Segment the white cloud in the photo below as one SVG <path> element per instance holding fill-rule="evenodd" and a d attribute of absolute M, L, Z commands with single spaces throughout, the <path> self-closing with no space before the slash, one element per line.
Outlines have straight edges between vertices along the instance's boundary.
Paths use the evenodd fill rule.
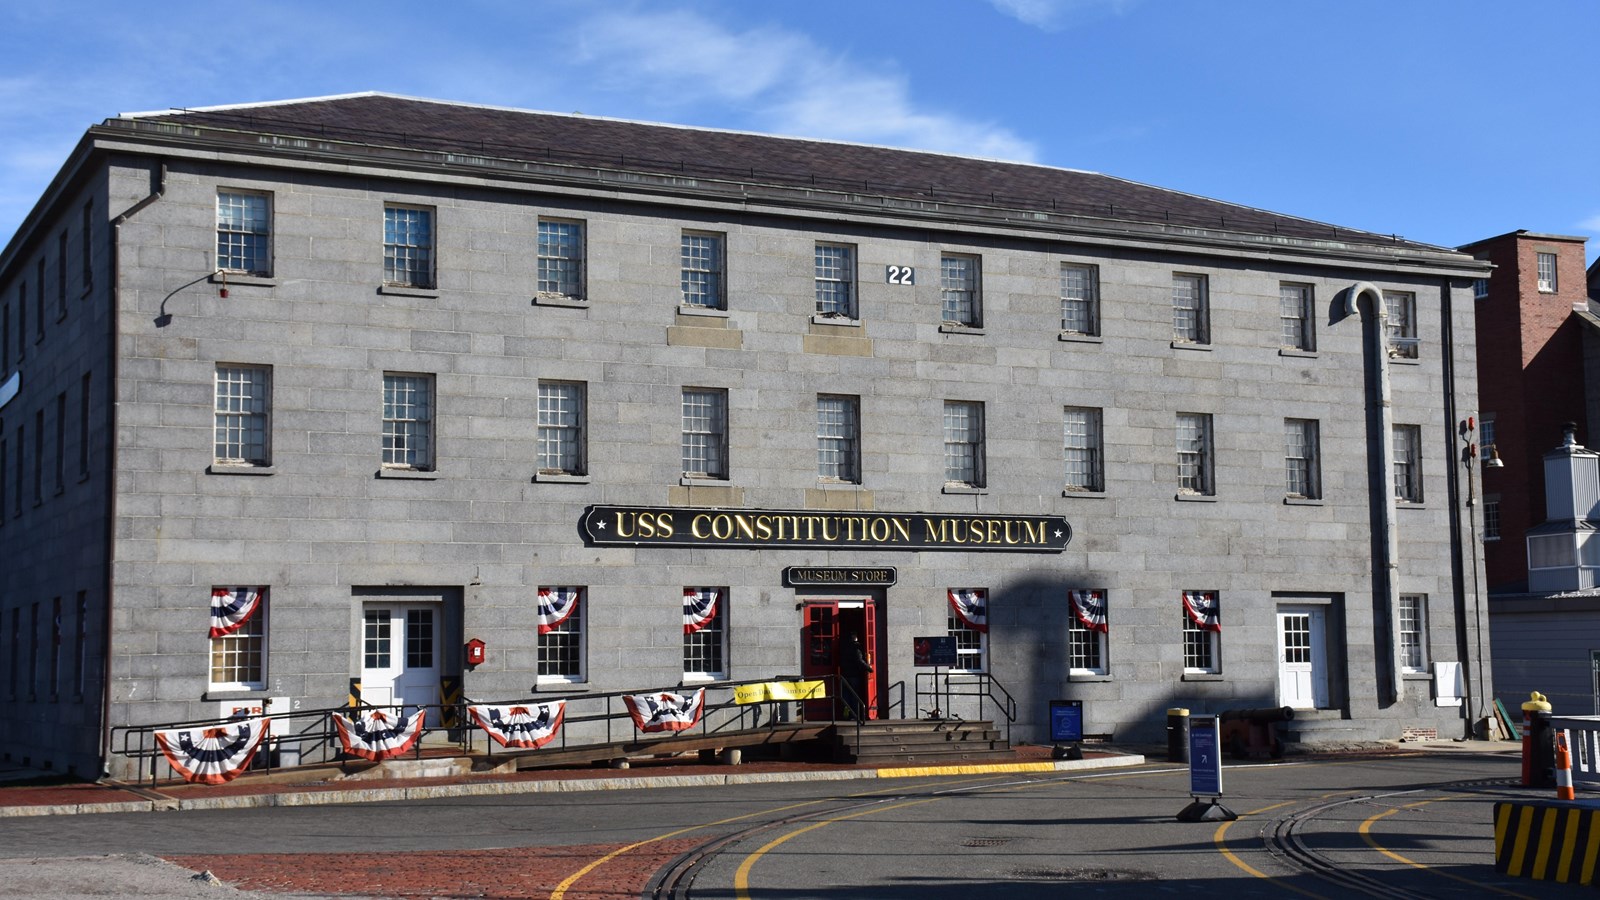
<path fill-rule="evenodd" d="M 1600 234 L 1600 214 L 1596 214 L 1579 222 L 1577 226 L 1579 230 L 1592 234 Z"/>
<path fill-rule="evenodd" d="M 645 95 L 655 109 L 691 110 L 705 104 L 742 107 L 754 128 L 786 134 L 873 143 L 1025 161 L 1036 158 L 1034 145 L 1003 127 L 938 110 L 918 108 L 906 78 L 896 72 L 873 69 L 832 52 L 805 35 L 769 26 L 734 32 L 712 20 L 690 12 L 602 14 L 580 25 L 579 60 L 594 71 L 602 88 Z"/>
<path fill-rule="evenodd" d="M 1120 15 L 1136 4 L 1139 0 L 988 0 L 995 9 L 1028 25 L 1048 31 L 1056 31 L 1069 24 L 1092 20 L 1109 14 Z"/>

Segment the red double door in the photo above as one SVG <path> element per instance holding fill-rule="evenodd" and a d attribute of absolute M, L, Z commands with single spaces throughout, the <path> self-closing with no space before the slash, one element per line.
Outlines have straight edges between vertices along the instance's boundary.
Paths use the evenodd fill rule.
<path fill-rule="evenodd" d="M 845 718 L 849 707 L 842 691 L 834 688 L 844 680 L 841 663 L 845 646 L 852 634 L 859 637 L 869 662 L 869 671 L 865 680 L 866 719 L 879 719 L 880 682 L 885 674 L 878 639 L 877 609 L 875 603 L 858 601 L 817 601 L 804 603 L 802 676 L 809 679 L 830 678 L 830 700 L 806 702 L 804 711 L 806 719 L 814 721 Z"/>

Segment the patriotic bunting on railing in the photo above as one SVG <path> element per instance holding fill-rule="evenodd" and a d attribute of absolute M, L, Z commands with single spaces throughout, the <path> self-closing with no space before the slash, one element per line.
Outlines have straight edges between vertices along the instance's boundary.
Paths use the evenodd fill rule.
<path fill-rule="evenodd" d="M 1182 592 L 1184 608 L 1194 624 L 1202 630 L 1217 632 L 1221 632 L 1219 602 L 1214 592 Z"/>
<path fill-rule="evenodd" d="M 1068 592 L 1073 612 L 1078 621 L 1089 631 L 1108 632 L 1107 611 L 1107 602 L 1105 592 L 1096 590 L 1077 590 Z"/>
<path fill-rule="evenodd" d="M 425 719 L 425 710 L 419 709 L 409 717 L 401 719 L 391 709 L 369 709 L 352 718 L 339 713 L 331 713 L 345 753 L 375 761 L 401 756 L 410 750 L 421 736 Z"/>
<path fill-rule="evenodd" d="M 948 594 L 950 606 L 958 618 L 974 631 L 987 633 L 987 591 L 983 589 L 949 589 Z"/>
<path fill-rule="evenodd" d="M 253 719 L 154 732 L 157 745 L 172 767 L 188 782 L 218 785 L 231 780 L 248 768 L 269 728 L 269 719 Z"/>
<path fill-rule="evenodd" d="M 261 590 L 256 587 L 213 588 L 210 611 L 210 637 L 214 639 L 234 633 L 247 623 L 259 608 L 262 596 Z"/>
<path fill-rule="evenodd" d="M 581 593 L 578 588 L 540 588 L 538 592 L 537 609 L 538 633 L 546 634 L 554 630 L 576 610 Z"/>
<path fill-rule="evenodd" d="M 623 695 L 623 700 L 639 730 L 645 732 L 676 732 L 691 728 L 699 722 L 703 711 L 704 688 L 686 696 L 668 692 L 651 694 Z"/>
<path fill-rule="evenodd" d="M 503 747 L 526 749 L 538 749 L 553 740 L 563 721 L 565 701 L 558 700 L 539 704 L 506 706 L 470 705 L 466 708 L 473 721 Z"/>
<path fill-rule="evenodd" d="M 685 588 L 683 594 L 683 629 L 685 634 L 694 633 L 713 621 L 716 617 L 720 591 L 714 588 Z"/>

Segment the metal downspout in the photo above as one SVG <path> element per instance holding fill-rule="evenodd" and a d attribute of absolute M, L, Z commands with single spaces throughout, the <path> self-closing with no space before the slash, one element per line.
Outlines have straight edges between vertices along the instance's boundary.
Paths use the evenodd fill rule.
<path fill-rule="evenodd" d="M 114 219 L 110 231 L 110 280 L 108 324 L 108 379 L 106 408 L 107 468 L 105 555 L 105 611 L 102 683 L 100 753 L 102 777 L 110 775 L 113 648 L 113 620 L 115 589 L 115 546 L 117 529 L 118 463 L 118 406 L 117 393 L 120 388 L 120 354 L 119 350 L 121 294 L 120 248 L 122 227 L 128 219 L 161 198 L 167 187 L 168 164 L 161 159 L 158 169 L 152 171 L 152 191 Z"/>
<path fill-rule="evenodd" d="M 1347 315 L 1359 316 L 1358 302 L 1363 295 L 1369 296 L 1373 319 L 1369 349 L 1377 380 L 1376 401 L 1379 417 L 1377 441 L 1382 468 L 1379 490 L 1383 497 L 1380 528 L 1383 559 L 1373 567 L 1383 581 L 1383 598 L 1390 644 L 1390 702 L 1397 703 L 1403 695 L 1403 681 L 1401 664 L 1398 607 L 1398 549 L 1395 529 L 1396 501 L 1392 485 L 1394 466 L 1391 390 L 1387 350 L 1387 314 L 1382 291 L 1372 283 L 1363 281 L 1352 285 L 1347 294 Z"/>

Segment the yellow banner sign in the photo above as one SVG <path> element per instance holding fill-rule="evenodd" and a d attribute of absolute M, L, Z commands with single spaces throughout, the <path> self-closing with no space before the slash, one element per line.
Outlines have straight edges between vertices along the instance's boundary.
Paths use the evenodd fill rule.
<path fill-rule="evenodd" d="M 826 683 L 820 679 L 807 681 L 787 681 L 740 685 L 734 689 L 734 701 L 738 704 L 746 704 L 773 701 L 820 699 L 827 698 Z"/>

